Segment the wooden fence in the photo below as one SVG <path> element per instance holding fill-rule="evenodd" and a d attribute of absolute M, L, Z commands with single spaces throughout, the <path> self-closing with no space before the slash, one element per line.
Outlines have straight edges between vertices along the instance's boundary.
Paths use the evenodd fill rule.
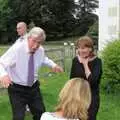
<path fill-rule="evenodd" d="M 65 71 L 65 54 L 63 46 L 62 48 L 55 48 L 45 49 L 45 51 L 48 57 L 50 58 L 56 63 L 60 64 L 63 68 Z"/>

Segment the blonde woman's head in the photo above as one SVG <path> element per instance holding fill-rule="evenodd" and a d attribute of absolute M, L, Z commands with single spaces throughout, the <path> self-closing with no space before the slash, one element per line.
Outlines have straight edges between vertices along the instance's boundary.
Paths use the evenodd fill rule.
<path fill-rule="evenodd" d="M 91 102 L 91 96 L 90 87 L 87 81 L 81 78 L 76 78 L 69 80 L 65 85 L 61 91 L 59 95 L 59 105 L 57 107 L 57 111 L 58 111 L 62 110 L 63 112 L 63 116 L 66 118 L 76 119 L 87 120 L 87 113 L 89 106 Z"/>

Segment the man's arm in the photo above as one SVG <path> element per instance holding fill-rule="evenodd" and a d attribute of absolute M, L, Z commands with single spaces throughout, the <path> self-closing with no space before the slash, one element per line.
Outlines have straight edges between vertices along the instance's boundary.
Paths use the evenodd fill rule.
<path fill-rule="evenodd" d="M 15 66 L 15 59 L 17 48 L 16 50 L 17 46 L 14 45 L 10 48 L 9 48 L 7 52 L 0 57 L 0 82 L 3 86 L 4 87 L 8 87 L 11 83 L 12 82 L 8 74 L 7 70 L 8 68 L 13 66 L 14 64 Z"/>
<path fill-rule="evenodd" d="M 8 87 L 12 82 L 6 70 L 6 69 L 3 64 L 0 63 L 0 81 L 1 85 L 5 88 L 9 88 Z"/>
<path fill-rule="evenodd" d="M 43 62 L 43 64 L 48 66 L 48 67 L 52 68 L 52 72 L 63 72 L 63 69 L 58 65 L 52 61 L 52 60 L 45 56 Z"/>

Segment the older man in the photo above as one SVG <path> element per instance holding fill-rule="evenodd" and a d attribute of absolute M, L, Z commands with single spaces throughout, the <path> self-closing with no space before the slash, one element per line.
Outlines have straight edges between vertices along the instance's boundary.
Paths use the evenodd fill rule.
<path fill-rule="evenodd" d="M 39 67 L 43 66 L 41 65 L 46 65 L 51 68 L 53 72 L 61 72 L 64 70 L 47 57 L 45 56 L 44 49 L 42 46 L 42 44 L 44 41 L 46 37 L 44 30 L 38 27 L 34 27 L 28 34 L 27 38 L 21 44 L 17 44 L 13 46 L 8 50 L 10 52 L 6 52 L 0 59 L 0 81 L 3 86 L 7 88 L 8 88 L 8 92 L 13 113 L 13 120 L 24 120 L 25 112 L 25 108 L 26 104 L 28 104 L 30 109 L 33 116 L 33 120 L 40 120 L 41 115 L 45 110 L 45 109 L 40 91 L 39 87 L 38 76 L 37 74 Z"/>
<path fill-rule="evenodd" d="M 16 27 L 16 31 L 17 31 L 19 38 L 15 41 L 18 42 L 22 42 L 25 38 L 27 34 L 27 26 L 25 22 L 18 22 Z"/>
<path fill-rule="evenodd" d="M 24 41 L 25 37 L 27 37 L 27 24 L 25 22 L 21 21 L 22 22 L 18 22 L 16 28 L 17 33 L 19 37 L 16 41 L 15 43 L 20 43 Z M 27 104 L 26 107 L 26 111 L 29 112 L 30 112 L 30 110 Z"/>

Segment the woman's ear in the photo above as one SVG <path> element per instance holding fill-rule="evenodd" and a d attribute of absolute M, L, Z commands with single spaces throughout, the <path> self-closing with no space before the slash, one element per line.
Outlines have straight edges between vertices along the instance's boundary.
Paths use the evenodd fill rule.
<path fill-rule="evenodd" d="M 89 52 L 92 53 L 93 51 L 93 49 L 91 48 L 89 48 Z"/>
<path fill-rule="evenodd" d="M 90 57 L 91 57 L 95 56 L 94 51 L 94 49 L 92 48 L 90 48 Z"/>

